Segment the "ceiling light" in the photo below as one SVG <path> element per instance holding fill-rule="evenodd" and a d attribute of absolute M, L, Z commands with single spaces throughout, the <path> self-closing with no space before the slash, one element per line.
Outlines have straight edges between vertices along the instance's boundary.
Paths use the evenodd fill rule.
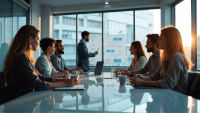
<path fill-rule="evenodd" d="M 105 4 L 109 4 L 109 0 L 105 0 Z"/>

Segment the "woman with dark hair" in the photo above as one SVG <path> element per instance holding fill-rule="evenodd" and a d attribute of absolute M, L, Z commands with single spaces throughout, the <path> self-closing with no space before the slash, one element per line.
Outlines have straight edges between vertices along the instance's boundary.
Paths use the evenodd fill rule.
<path fill-rule="evenodd" d="M 7 92 L 9 100 L 15 98 L 30 92 L 34 90 L 38 91 L 45 90 L 50 90 L 56 87 L 62 87 L 73 86 L 78 83 L 78 81 L 73 79 L 54 79 L 50 77 L 46 77 L 40 74 L 34 66 L 35 59 L 34 58 L 33 51 L 36 51 L 40 43 L 39 42 L 40 38 L 39 35 L 40 31 L 35 27 L 31 25 L 26 25 L 22 27 L 21 27 L 15 36 L 10 48 L 6 56 L 6 58 L 4 64 L 3 72 L 4 78 L 4 82 L 7 89 L 6 94 Z"/>
<path fill-rule="evenodd" d="M 132 62 L 128 69 L 125 70 L 127 71 L 135 71 L 139 70 L 143 68 L 147 62 L 147 57 L 141 43 L 138 41 L 133 41 L 129 50 L 132 56 L 133 55 L 134 55 L 134 59 L 133 57 Z M 121 69 L 117 71 L 116 70 L 116 74 L 118 72 L 125 71 Z"/>
<path fill-rule="evenodd" d="M 165 88 L 172 89 L 179 92 L 184 93 L 186 93 L 186 89 L 188 80 L 188 71 L 190 68 L 192 64 L 193 63 L 189 61 L 185 55 L 181 35 L 178 29 L 172 26 L 161 29 L 161 32 L 159 41 L 158 41 L 160 49 L 163 50 L 163 54 L 161 56 L 161 68 L 159 73 L 159 71 L 153 75 L 147 76 L 134 76 L 134 78 L 131 78 L 130 81 L 132 83 L 136 86 L 138 85 L 143 86 L 149 86 Z"/>

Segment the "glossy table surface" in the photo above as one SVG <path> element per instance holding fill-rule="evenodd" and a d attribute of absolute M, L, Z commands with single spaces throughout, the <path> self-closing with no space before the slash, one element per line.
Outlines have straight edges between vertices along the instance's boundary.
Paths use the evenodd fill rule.
<path fill-rule="evenodd" d="M 45 112 L 52 113 L 75 112 L 86 113 L 91 112 L 89 113 L 95 112 L 99 113 L 100 112 L 128 112 L 126 113 L 133 112 L 137 112 L 135 113 L 142 112 L 180 112 L 199 112 L 198 106 L 199 100 L 183 94 L 177 92 L 169 89 L 135 89 L 132 85 L 128 85 L 128 78 L 126 84 L 121 86 L 119 82 L 118 77 L 112 76 L 112 74 L 108 72 L 104 72 L 101 76 L 90 76 L 80 75 L 79 82 L 80 85 L 84 85 L 85 89 L 84 91 L 55 91 L 51 90 L 45 91 L 37 91 L 29 93 L 18 98 L 8 102 L 0 105 L 0 112 L 30 112 L 41 113 Z"/>

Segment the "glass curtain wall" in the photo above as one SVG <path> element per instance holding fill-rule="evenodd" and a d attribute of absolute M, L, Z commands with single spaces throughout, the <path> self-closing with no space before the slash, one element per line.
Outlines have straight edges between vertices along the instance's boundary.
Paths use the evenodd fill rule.
<path fill-rule="evenodd" d="M 200 19 L 199 21 L 200 17 L 200 1 L 198 0 L 197 1 L 197 70 L 200 70 Z"/>
<path fill-rule="evenodd" d="M 2 71 L 3 65 L 4 60 L 5 56 L 6 55 L 12 41 L 17 32 L 22 26 L 27 24 L 28 22 L 27 23 L 28 15 L 28 11 L 30 11 L 26 9 L 15 2 L 11 0 L 1 0 L 0 3 L 0 71 Z"/>
<path fill-rule="evenodd" d="M 67 66 L 76 66 L 76 56 L 75 58 L 76 50 L 76 32 L 78 32 L 78 43 L 82 39 L 81 34 L 84 30 L 90 32 L 90 39 L 87 43 L 88 51 L 94 53 L 99 47 L 99 53 L 96 57 L 90 58 L 90 66 L 95 66 L 97 61 L 104 61 L 104 66 L 130 66 L 133 57 L 130 53 L 129 48 L 130 50 L 131 42 L 135 40 L 140 41 L 145 49 L 146 50 L 145 46 L 146 42 L 146 35 L 150 33 L 160 33 L 160 9 L 156 9 L 154 10 L 143 10 L 139 11 L 139 10 L 135 11 L 135 16 L 133 11 L 104 12 L 104 22 L 102 21 L 102 16 L 102 13 L 98 13 L 78 14 L 78 31 L 76 31 L 76 15 L 74 14 L 66 15 L 54 16 L 54 39 L 62 39 L 65 46 L 65 53 L 63 57 L 65 59 Z M 102 30 L 104 30 L 104 42 L 102 42 Z M 104 50 L 102 50 L 102 45 L 103 43 Z M 102 26 L 102 22 L 104 23 L 104 27 Z M 102 52 L 103 54 L 105 56 L 102 56 Z M 135 22 L 134 20 L 135 17 Z"/>
<path fill-rule="evenodd" d="M 146 53 L 148 59 L 152 54 L 153 53 L 148 53 L 146 47 L 145 47 L 147 39 L 146 36 L 148 34 L 160 34 L 161 25 L 159 24 L 161 23 L 160 20 L 160 9 L 154 9 L 152 10 L 147 10 L 135 11 L 135 17 L 136 15 L 135 21 L 136 25 L 135 26 L 136 31 L 135 32 L 135 39 L 136 41 L 140 41 L 141 42 L 144 49 Z"/>
<path fill-rule="evenodd" d="M 187 58 L 191 61 L 191 0 L 185 0 L 175 6 L 175 8 L 176 22 L 175 20 L 176 28 L 180 31 L 182 38 L 183 44 L 185 52 Z"/>

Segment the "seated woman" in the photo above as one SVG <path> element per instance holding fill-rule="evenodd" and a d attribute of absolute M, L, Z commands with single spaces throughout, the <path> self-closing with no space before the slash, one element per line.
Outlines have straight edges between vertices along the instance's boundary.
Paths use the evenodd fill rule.
<path fill-rule="evenodd" d="M 34 62 L 35 62 L 34 58 L 33 51 L 36 51 L 39 44 L 40 37 L 39 36 L 40 31 L 35 27 L 31 25 L 26 25 L 22 27 L 21 27 L 19 31 L 17 33 L 6 56 L 6 58 L 4 64 L 3 72 L 4 76 L 4 81 L 5 85 L 7 88 L 6 92 L 9 98 L 8 100 L 15 98 L 35 90 L 37 91 L 46 90 L 50 90 L 56 87 L 64 87 L 73 86 L 79 83 L 78 82 L 78 81 L 74 79 L 55 79 L 41 75 L 34 66 Z"/>
<path fill-rule="evenodd" d="M 48 38 L 43 38 L 40 42 L 40 46 L 43 52 L 39 58 L 37 60 L 35 64 L 36 69 L 40 72 L 39 73 L 43 74 L 42 75 L 51 77 L 55 78 L 64 77 L 70 73 L 68 72 L 70 71 L 66 70 L 62 72 L 57 71 L 52 64 L 50 60 L 50 56 L 54 54 L 55 50 L 55 48 L 56 40 L 55 40 L 51 38 L 47 37 Z"/>
<path fill-rule="evenodd" d="M 128 69 L 123 70 L 121 69 L 116 71 L 116 75 L 118 72 L 125 71 L 134 71 L 139 70 L 144 67 L 147 62 L 147 57 L 141 43 L 138 41 L 133 41 L 129 50 L 131 55 L 134 55 L 134 59 L 133 57 L 132 62 Z"/>
<path fill-rule="evenodd" d="M 165 88 L 172 89 L 179 92 L 184 93 L 186 93 L 186 89 L 188 80 L 188 71 L 190 68 L 192 63 L 186 58 L 182 42 L 181 34 L 180 34 L 179 30 L 172 26 L 168 27 L 167 27 L 161 30 L 161 33 L 160 38 L 158 42 L 161 50 L 163 50 L 163 53 L 161 57 L 161 69 L 156 74 L 148 76 L 134 75 L 134 78 L 131 78 L 130 81 L 132 83 L 136 86 L 138 85 L 143 86 L 149 86 Z"/>

